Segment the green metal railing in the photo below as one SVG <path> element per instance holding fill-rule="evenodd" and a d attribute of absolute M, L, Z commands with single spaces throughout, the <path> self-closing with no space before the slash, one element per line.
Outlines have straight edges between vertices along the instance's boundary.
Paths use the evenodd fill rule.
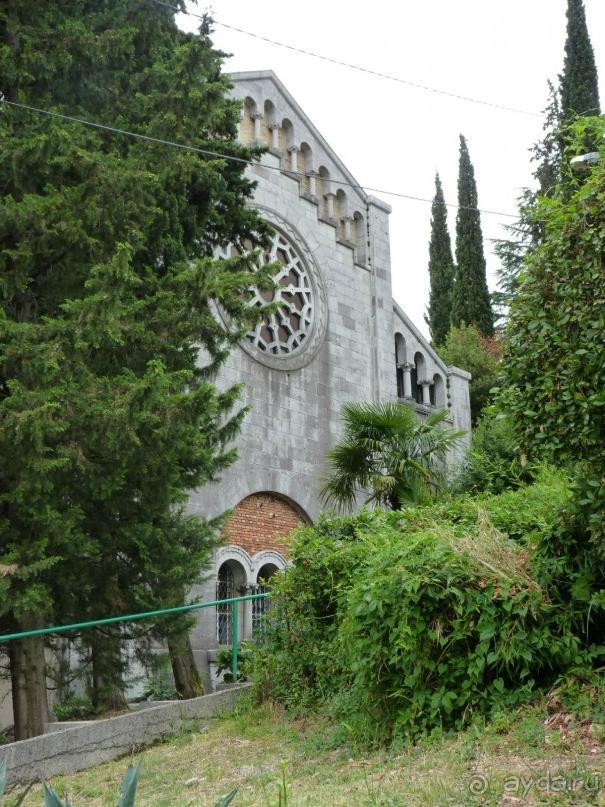
<path fill-rule="evenodd" d="M 0 635 L 0 643 L 37 636 L 85 629 L 96 626 L 127 622 L 171 614 L 182 613 L 209 607 L 215 607 L 222 604 L 234 604 L 269 597 L 271 592 L 260 593 L 190 604 L 181 606 L 126 615 L 110 617 L 65 625 L 48 627 L 9 634 Z M 238 607 L 232 607 L 232 649 L 231 670 L 235 681 L 237 680 L 238 666 L 239 622 Z"/>

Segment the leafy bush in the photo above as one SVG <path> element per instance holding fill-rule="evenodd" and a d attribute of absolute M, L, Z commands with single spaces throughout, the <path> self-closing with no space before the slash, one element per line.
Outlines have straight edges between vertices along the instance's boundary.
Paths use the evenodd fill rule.
<path fill-rule="evenodd" d="M 510 311 L 500 401 L 513 418 L 529 448 L 538 455 L 557 462 L 582 463 L 581 471 L 578 475 L 575 522 L 567 537 L 562 535 L 556 552 L 566 552 L 571 572 L 584 576 L 584 567 L 600 567 L 592 583 L 595 599 L 588 607 L 604 607 L 600 593 L 605 583 L 605 458 L 603 450 L 605 426 L 605 275 L 603 268 L 603 252 L 605 248 L 605 215 L 603 203 L 605 188 L 604 134 L 605 122 L 602 117 L 580 119 L 567 133 L 566 159 L 585 151 L 587 138 L 600 144 L 601 158 L 584 176 L 548 198 L 539 198 L 531 213 L 534 222 L 539 220 L 543 235 L 538 246 L 529 252 Z"/>
<path fill-rule="evenodd" d="M 551 585 L 550 567 L 542 562 L 541 550 L 571 497 L 566 478 L 545 468 L 533 485 L 498 495 L 448 497 L 429 506 L 399 512 L 365 511 L 351 518 L 321 519 L 316 526 L 299 529 L 294 542 L 294 564 L 275 585 L 273 598 L 274 626 L 261 646 L 255 648 L 254 673 L 256 692 L 261 697 L 275 699 L 298 710 L 329 702 L 361 742 L 383 741 L 396 736 L 407 739 L 432 730 L 462 726 L 474 714 L 519 701 L 578 660 L 581 643 L 572 629 L 573 615 L 562 607 Z"/>
<path fill-rule="evenodd" d="M 487 338 L 480 333 L 476 326 L 462 323 L 459 327 L 454 326 L 450 329 L 444 345 L 439 348 L 440 357 L 448 364 L 454 365 L 466 370 L 472 374 L 470 385 L 470 398 L 472 423 L 476 423 L 482 411 L 491 401 L 490 390 L 496 386 L 500 355 L 500 346 L 495 338 Z"/>
<path fill-rule="evenodd" d="M 142 695 L 142 700 L 152 701 L 175 700 L 180 698 L 174 683 L 171 661 L 169 653 L 154 653 L 146 658 L 146 665 L 149 671 L 149 675 L 144 682 L 144 689 Z"/>
<path fill-rule="evenodd" d="M 76 695 L 71 692 L 62 703 L 57 703 L 53 705 L 53 712 L 57 721 L 83 720 L 93 716 L 95 713 L 95 708 L 90 698 Z"/>
<path fill-rule="evenodd" d="M 576 660 L 580 643 L 567 628 L 566 617 L 551 602 L 548 590 L 533 578 L 530 553 L 495 529 L 486 512 L 472 534 L 449 524 L 419 531 L 402 540 L 399 532 L 382 533 L 383 544 L 371 557 L 350 591 L 339 636 L 350 675 L 350 685 L 343 703 L 374 729 L 381 740 L 397 736 L 414 739 L 420 733 L 439 728 L 459 728 L 476 712 L 484 713 L 503 700 L 514 702 Z"/>
<path fill-rule="evenodd" d="M 456 490 L 476 493 L 480 492 L 499 493 L 508 489 L 515 489 L 533 481 L 541 466 L 534 461 L 529 461 L 523 450 L 510 418 L 490 406 L 484 411 L 473 431 L 471 449 L 464 468 L 454 486 Z"/>
<path fill-rule="evenodd" d="M 314 526 L 301 528 L 297 531 L 292 553 L 293 564 L 286 573 L 272 578 L 272 618 L 263 642 L 255 646 L 252 677 L 258 699 L 275 699 L 294 709 L 304 709 L 331 695 L 341 668 L 335 641 L 343 596 L 351 586 L 354 575 L 363 562 L 366 552 L 364 528 L 371 528 L 375 517 L 367 510 L 354 516 L 330 518 L 321 517 Z M 383 518 L 397 518 L 397 513 L 382 514 Z"/>
<path fill-rule="evenodd" d="M 236 682 L 232 672 L 232 648 L 226 648 L 219 649 L 216 654 L 216 672 L 217 676 L 222 676 L 224 682 L 228 683 L 243 682 L 248 680 L 253 658 L 253 646 L 251 642 L 243 642 L 238 651 L 238 668 Z"/>

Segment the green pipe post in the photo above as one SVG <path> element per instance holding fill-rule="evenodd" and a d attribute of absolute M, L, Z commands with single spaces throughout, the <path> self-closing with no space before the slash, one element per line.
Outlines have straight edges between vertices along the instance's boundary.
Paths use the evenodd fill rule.
<path fill-rule="evenodd" d="M 232 656 L 231 665 L 233 680 L 234 684 L 237 682 L 238 668 L 238 646 L 239 642 L 238 631 L 238 615 L 239 607 L 238 603 L 233 603 L 232 608 Z"/>
<path fill-rule="evenodd" d="M 95 626 L 127 622 L 169 614 L 182 613 L 207 607 L 230 603 L 234 604 L 244 601 L 259 599 L 270 596 L 269 592 L 261 593 L 204 602 L 163 609 L 155 610 L 120 616 L 116 616 L 59 626 L 55 626 L 8 634 L 0 635 L 0 643 L 34 636 L 66 632 L 72 630 L 84 629 Z"/>

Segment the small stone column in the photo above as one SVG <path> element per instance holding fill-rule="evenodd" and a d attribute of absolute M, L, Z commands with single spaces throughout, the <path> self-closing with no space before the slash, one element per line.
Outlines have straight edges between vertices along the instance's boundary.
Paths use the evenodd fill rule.
<path fill-rule="evenodd" d="M 294 173 L 298 173 L 298 160 L 297 156 L 298 152 L 298 146 L 293 145 L 287 148 L 290 155 L 290 171 Z"/>
<path fill-rule="evenodd" d="M 259 142 L 262 140 L 261 133 L 261 122 L 263 118 L 263 114 L 258 111 L 252 114 L 252 119 L 254 123 L 254 137 L 255 141 Z"/>
<path fill-rule="evenodd" d="M 352 243 L 352 217 L 348 216 L 343 217 L 343 237 L 346 242 Z"/>
<path fill-rule="evenodd" d="M 272 135 L 272 149 L 279 150 L 279 137 L 280 125 L 277 123 L 272 123 L 268 125 Z"/>
<path fill-rule="evenodd" d="M 335 217 L 334 215 L 335 205 L 335 193 L 329 192 L 325 194 L 327 205 L 327 216 L 328 220 L 333 221 Z"/>
<path fill-rule="evenodd" d="M 316 181 L 317 177 L 317 173 L 315 171 L 311 171 L 308 176 L 309 180 L 309 195 L 315 199 L 316 199 L 317 195 L 317 185 Z"/>
<path fill-rule="evenodd" d="M 421 383 L 422 389 L 422 403 L 427 406 L 431 406 L 430 393 L 430 381 L 425 381 Z"/>
<path fill-rule="evenodd" d="M 402 370 L 403 376 L 403 390 L 404 398 L 411 398 L 412 396 L 411 376 L 412 366 L 410 363 L 404 363 L 399 365 Z"/>

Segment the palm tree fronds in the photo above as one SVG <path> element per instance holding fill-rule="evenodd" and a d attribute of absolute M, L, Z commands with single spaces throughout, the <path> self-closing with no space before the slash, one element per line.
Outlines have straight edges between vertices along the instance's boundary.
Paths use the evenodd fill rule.
<path fill-rule="evenodd" d="M 444 476 L 442 467 L 448 451 L 460 440 L 464 432 L 454 431 L 443 424 L 449 413 L 445 410 L 432 413 L 421 422 L 413 408 L 397 402 L 371 403 L 350 402 L 343 405 L 341 412 L 344 429 L 344 437 L 328 451 L 326 459 L 327 471 L 320 493 L 324 503 L 343 509 L 353 509 L 362 491 L 366 493 L 367 499 L 395 509 L 417 503 L 442 485 Z"/>

